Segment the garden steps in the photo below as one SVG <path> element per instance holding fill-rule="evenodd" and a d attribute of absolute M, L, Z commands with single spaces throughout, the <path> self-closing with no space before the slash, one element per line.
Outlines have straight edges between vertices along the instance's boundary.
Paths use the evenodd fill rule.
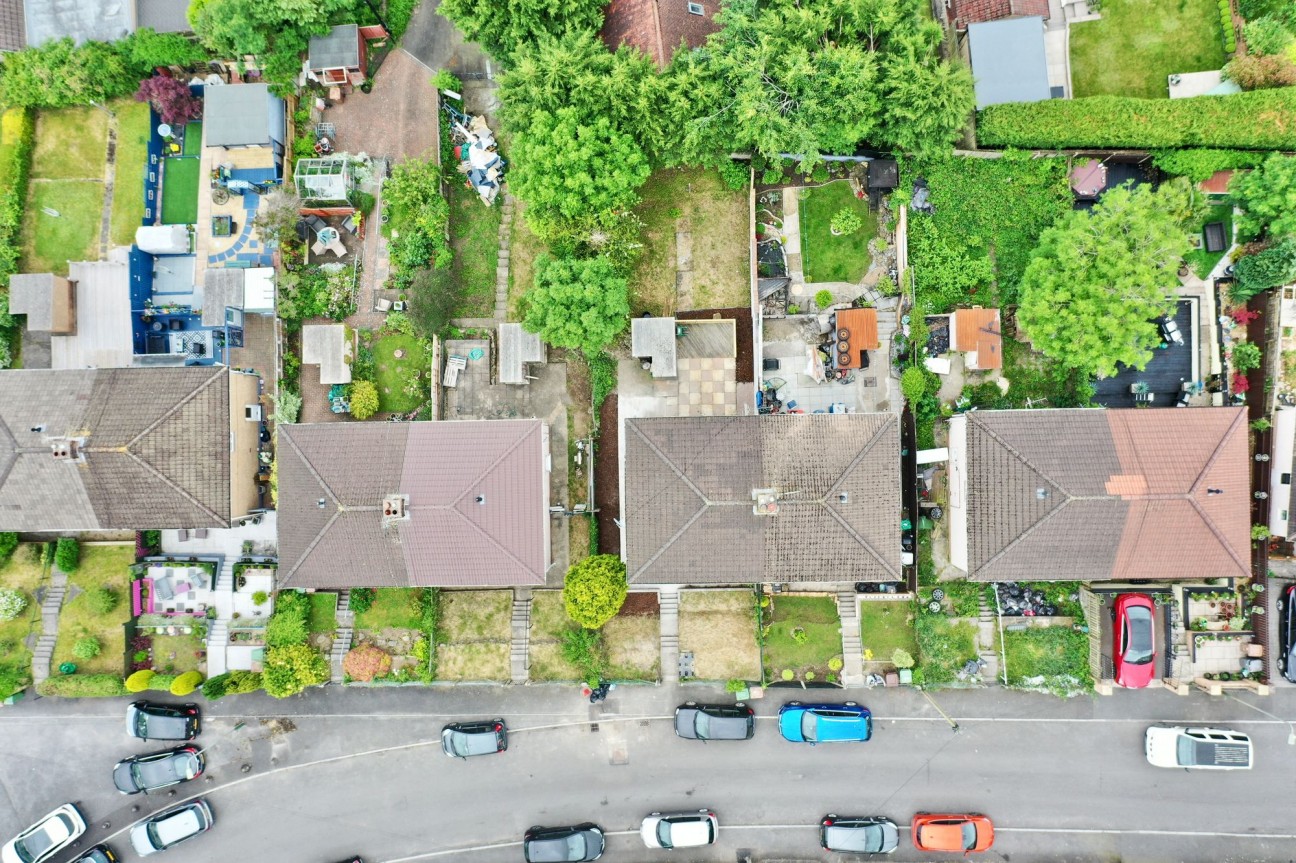
<path fill-rule="evenodd" d="M 226 662 L 226 648 L 228 644 L 228 625 L 226 621 L 220 620 L 214 620 L 208 630 L 206 649 L 207 653 L 207 676 L 212 677 L 224 673 L 228 670 Z"/>
<path fill-rule="evenodd" d="M 345 683 L 345 675 L 343 669 L 343 659 L 352 646 L 353 632 L 352 628 L 339 626 L 335 633 L 330 653 L 331 683 Z"/>
<path fill-rule="evenodd" d="M 515 684 L 526 684 L 529 680 L 529 648 L 530 610 L 532 595 L 531 588 L 515 588 L 512 606 L 510 662 L 511 682 Z"/>
<path fill-rule="evenodd" d="M 982 674 L 982 680 L 988 683 L 993 683 L 999 681 L 999 655 L 995 648 L 997 629 L 997 621 L 995 613 L 986 598 L 984 590 L 979 597 L 979 619 L 978 623 L 979 633 L 979 657 L 985 664 Z"/>
<path fill-rule="evenodd" d="M 43 594 L 40 606 L 41 622 L 41 634 L 38 638 L 33 652 L 32 665 L 33 682 L 38 684 L 49 677 L 51 673 L 51 662 L 57 638 L 59 610 L 68 590 L 68 576 L 54 565 L 51 569 L 50 585 Z"/>
<path fill-rule="evenodd" d="M 679 671 L 679 599 L 680 595 L 678 587 L 664 587 L 659 590 L 660 665 L 663 682 L 674 683 L 678 681 Z"/>
<path fill-rule="evenodd" d="M 353 628 L 354 623 L 354 613 L 351 609 L 350 602 L 350 589 L 344 589 L 338 592 L 338 598 L 335 611 L 335 615 L 338 622 L 339 627 Z"/>
<path fill-rule="evenodd" d="M 863 686 L 865 681 L 862 640 L 858 615 L 857 598 L 854 590 L 843 590 L 838 592 L 836 599 L 841 626 L 840 630 L 842 638 L 843 655 L 842 682 L 844 686 Z"/>

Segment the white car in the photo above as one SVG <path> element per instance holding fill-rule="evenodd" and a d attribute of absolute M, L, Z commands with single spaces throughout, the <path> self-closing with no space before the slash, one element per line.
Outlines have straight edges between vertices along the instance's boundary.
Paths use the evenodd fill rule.
<path fill-rule="evenodd" d="M 4 863 L 41 863 L 65 848 L 84 833 L 86 829 L 85 821 L 74 804 L 68 803 L 53 811 L 21 834 L 0 847 L 0 860 Z"/>
<path fill-rule="evenodd" d="M 199 799 L 161 812 L 133 825 L 129 832 L 130 842 L 139 856 L 147 856 L 169 849 L 210 829 L 214 822 L 212 811 L 204 799 Z"/>
<path fill-rule="evenodd" d="M 1251 769 L 1253 765 L 1253 749 L 1250 737 L 1240 732 L 1217 728 L 1173 726 L 1154 726 L 1147 729 L 1145 738 L 1146 756 L 1150 765 L 1166 768 L 1227 770 Z"/>
<path fill-rule="evenodd" d="M 709 810 L 703 809 L 692 812 L 664 814 L 656 811 L 644 819 L 641 826 L 641 837 L 647 847 L 669 849 L 710 845 L 716 842 L 719 824 L 716 814 Z"/>

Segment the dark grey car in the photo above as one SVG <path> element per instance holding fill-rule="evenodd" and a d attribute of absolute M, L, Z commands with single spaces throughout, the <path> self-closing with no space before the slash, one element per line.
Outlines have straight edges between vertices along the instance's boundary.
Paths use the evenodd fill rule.
<path fill-rule="evenodd" d="M 499 753 L 507 750 L 507 729 L 503 718 L 466 723 L 452 723 L 445 726 L 442 733 L 443 750 L 447 756 L 462 758 Z"/>
<path fill-rule="evenodd" d="M 1279 651 L 1277 659 L 1278 669 L 1286 680 L 1296 683 L 1296 583 L 1284 588 L 1277 601 L 1277 609 L 1279 613 L 1278 627 L 1279 641 Z"/>
<path fill-rule="evenodd" d="M 605 846 L 604 831 L 597 824 L 586 823 L 567 827 L 531 827 L 525 834 L 523 845 L 524 858 L 529 863 L 585 863 L 596 860 L 602 855 Z"/>
<path fill-rule="evenodd" d="M 185 746 L 173 749 L 127 758 L 115 765 L 113 776 L 114 782 L 119 791 L 125 794 L 145 793 L 194 779 L 202 774 L 205 766 L 205 758 L 196 746 Z"/>
<path fill-rule="evenodd" d="M 820 832 L 821 846 L 827 850 L 845 853 L 861 853 L 865 854 L 888 853 L 895 851 L 898 846 L 899 831 L 897 825 L 889 819 L 880 816 L 860 817 L 843 817 L 831 814 L 822 819 Z"/>
<path fill-rule="evenodd" d="M 127 730 L 130 735 L 141 739 L 192 740 L 200 731 L 200 719 L 198 707 L 193 703 L 172 705 L 140 700 L 129 705 L 127 711 Z"/>
<path fill-rule="evenodd" d="M 732 705 L 709 705 L 687 702 L 676 709 L 675 716 L 675 732 L 681 738 L 704 740 L 744 740 L 754 737 L 754 711 L 742 702 Z"/>

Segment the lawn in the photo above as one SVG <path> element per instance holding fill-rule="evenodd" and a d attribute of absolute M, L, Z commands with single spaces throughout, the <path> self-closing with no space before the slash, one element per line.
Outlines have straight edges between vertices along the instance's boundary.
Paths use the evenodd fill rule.
<path fill-rule="evenodd" d="M 1233 204 L 1227 203 L 1210 206 L 1199 225 L 1194 226 L 1198 237 L 1203 245 L 1188 252 L 1184 260 L 1200 278 L 1206 278 L 1226 253 L 1232 236 L 1232 226 Z M 1206 252 L 1203 234 L 1204 225 L 1223 221 L 1226 240 L 1226 248 L 1218 252 Z"/>
<path fill-rule="evenodd" d="M 760 655 L 755 631 L 754 596 L 751 590 L 714 591 L 686 590 L 681 593 L 679 615 L 679 650 L 693 652 L 695 676 L 702 680 L 758 679 L 760 675 Z"/>
<path fill-rule="evenodd" d="M 916 617 L 914 629 L 918 649 L 917 666 L 927 684 L 952 682 L 967 661 L 979 658 L 978 629 L 975 624 L 968 622 L 955 623 L 943 614 L 934 614 L 919 610 Z"/>
<path fill-rule="evenodd" d="M 197 156 L 201 154 L 202 144 L 202 135 L 203 123 L 200 121 L 189 121 L 185 127 L 182 154 L 186 156 Z"/>
<path fill-rule="evenodd" d="M 490 208 L 484 206 L 477 194 L 463 187 L 457 175 L 449 181 L 449 229 L 453 254 L 452 273 L 461 298 L 461 304 L 456 313 L 456 317 L 489 317 L 493 315 L 500 225 L 502 218 L 502 199 Z"/>
<path fill-rule="evenodd" d="M 422 624 L 419 610 L 412 600 L 413 593 L 422 588 L 377 588 L 374 601 L 368 610 L 355 613 L 355 629 L 379 631 L 389 628 L 420 629 Z"/>
<path fill-rule="evenodd" d="M 566 614 L 561 590 L 547 590 L 533 592 L 530 610 L 529 659 L 530 663 L 529 676 L 532 681 L 575 681 L 583 679 L 580 670 L 566 661 L 562 656 L 561 633 L 576 626 Z"/>
<path fill-rule="evenodd" d="M 441 618 L 438 630 L 438 640 L 445 642 L 465 642 L 503 640 L 508 642 L 511 638 L 511 622 L 512 592 L 508 590 L 484 590 L 480 591 L 446 591 L 442 593 Z"/>
<path fill-rule="evenodd" d="M 896 601 L 864 601 L 859 603 L 859 612 L 862 644 L 864 651 L 871 651 L 872 661 L 890 663 L 896 650 L 901 649 L 916 657 L 916 644 L 912 623 L 912 603 Z"/>
<path fill-rule="evenodd" d="M 1089 665 L 1089 636 L 1068 627 L 1050 627 L 1032 627 L 1022 631 L 1004 631 L 1002 642 L 1006 658 L 1007 677 L 1009 685 L 1036 687 L 1044 687 L 1060 693 L 1091 689 L 1092 683 Z"/>
<path fill-rule="evenodd" d="M 30 198 L 24 215 L 22 272 L 50 272 L 60 275 L 68 274 L 68 261 L 97 260 L 104 189 L 101 181 L 79 180 L 48 181 L 36 180 L 31 183 Z M 58 217 L 44 212 L 46 208 L 58 212 Z"/>
<path fill-rule="evenodd" d="M 91 106 L 40 111 L 37 118 L 36 138 L 31 177 L 43 179 L 93 179 L 102 181 L 105 173 L 107 132 L 107 114 Z"/>
<path fill-rule="evenodd" d="M 662 169 L 653 173 L 640 190 L 642 202 L 635 210 L 644 222 L 643 253 L 630 284 L 632 312 L 637 315 L 646 310 L 656 315 L 670 315 L 679 310 L 749 306 L 749 252 L 751 232 L 747 191 L 730 191 L 715 172 L 698 169 Z M 677 294 L 677 233 L 688 232 L 691 242 L 692 289 Z"/>
<path fill-rule="evenodd" d="M 1163 0 L 1104 0 L 1100 20 L 1075 24 L 1070 29 L 1070 54 L 1074 97 L 1109 95 L 1168 98 L 1168 76 L 1172 74 L 1221 69 L 1225 62 L 1222 32 L 1217 3 L 1212 0 L 1180 0 L 1168 3 Z"/>
<path fill-rule="evenodd" d="M 660 618 L 655 615 L 617 615 L 602 628 L 606 664 L 604 670 L 604 677 L 611 680 L 658 680 L 660 664 Z"/>
<path fill-rule="evenodd" d="M 69 575 L 69 591 L 60 610 L 58 636 L 51 664 L 55 670 L 61 662 L 74 662 L 81 673 L 102 673 L 121 674 L 123 670 L 125 643 L 123 625 L 129 620 L 131 608 L 127 567 L 133 562 L 133 549 L 129 546 L 83 546 L 81 550 L 81 561 L 77 570 Z M 117 606 L 109 614 L 100 614 L 89 609 L 87 590 L 100 586 L 109 587 L 118 594 Z M 88 636 L 97 638 L 102 646 L 99 656 L 88 660 L 74 656 L 73 647 L 78 640 Z"/>
<path fill-rule="evenodd" d="M 170 674 L 181 674 L 186 672 L 199 670 L 200 659 L 197 654 L 205 650 L 205 642 L 195 634 L 173 636 L 167 635 L 150 635 L 152 645 L 154 670 Z"/>
<path fill-rule="evenodd" d="M 858 282 L 867 270 L 871 259 L 867 244 L 877 233 L 876 215 L 870 212 L 867 201 L 856 198 L 849 181 L 839 180 L 820 187 L 802 190 L 798 206 L 800 222 L 803 269 L 806 282 Z M 853 211 L 863 223 L 858 230 L 848 235 L 833 236 L 830 228 L 833 217 L 844 208 Z"/>
<path fill-rule="evenodd" d="M 27 600 L 27 606 L 19 616 L 10 621 L 0 622 L 0 675 L 7 669 L 17 670 L 25 678 L 30 674 L 31 651 L 26 642 L 29 636 L 38 635 L 40 610 L 34 591 L 46 581 L 48 569 L 38 562 L 43 544 L 30 544 L 20 544 L 12 557 L 0 570 L 0 587 L 21 591 Z"/>
<path fill-rule="evenodd" d="M 430 385 L 430 370 L 429 361 L 421 341 L 413 336 L 398 334 L 389 334 L 381 337 L 374 343 L 373 350 L 376 367 L 376 384 L 379 396 L 379 410 L 383 412 L 407 413 L 427 402 Z M 405 390 L 415 372 L 421 373 L 418 391 L 411 396 Z M 396 356 L 397 351 L 403 352 L 401 357 Z"/>
<path fill-rule="evenodd" d="M 115 104 L 118 125 L 114 172 L 114 187 L 111 217 L 111 243 L 120 246 L 128 246 L 133 243 L 136 230 L 143 222 L 145 208 L 143 179 L 147 169 L 147 144 L 150 134 L 150 110 L 147 104 L 126 100 Z"/>
<path fill-rule="evenodd" d="M 330 592 L 317 592 L 309 595 L 309 615 L 308 619 L 309 629 L 312 634 L 326 634 L 331 637 L 338 628 L 336 614 L 337 594 Z"/>
<path fill-rule="evenodd" d="M 163 159 L 161 224 L 193 224 L 197 221 L 198 203 L 198 183 L 200 167 L 200 159 L 191 157 L 172 157 Z"/>
<path fill-rule="evenodd" d="M 522 321 L 520 302 L 522 296 L 532 286 L 536 258 L 547 251 L 547 246 L 527 226 L 524 215 L 525 203 L 519 200 L 515 202 L 510 231 L 510 259 L 508 313 L 508 319 L 512 321 Z"/>
<path fill-rule="evenodd" d="M 771 597 L 772 620 L 768 628 L 764 646 L 765 678 L 770 681 L 791 679 L 825 679 L 830 670 L 828 664 L 832 659 L 841 657 L 842 649 L 839 618 L 835 600 L 827 596 L 795 596 L 781 595 Z M 793 630 L 804 630 L 804 640 L 793 635 Z M 793 672 L 790 679 L 784 672 Z"/>
<path fill-rule="evenodd" d="M 507 681 L 511 679 L 510 668 L 510 643 L 442 643 L 437 646 L 437 679 L 451 681 Z"/>

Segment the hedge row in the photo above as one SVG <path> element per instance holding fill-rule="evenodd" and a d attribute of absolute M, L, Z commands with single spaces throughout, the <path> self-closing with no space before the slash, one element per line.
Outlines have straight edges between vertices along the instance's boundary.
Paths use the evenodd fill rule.
<path fill-rule="evenodd" d="M 16 272 L 21 251 L 21 229 L 25 207 L 35 138 L 35 111 L 27 108 L 13 108 L 4 112 L 0 119 L 0 140 L 3 144 L 7 158 L 0 166 L 0 257 L 0 280 L 7 286 L 9 277 Z"/>
<path fill-rule="evenodd" d="M 38 684 L 36 688 L 38 693 L 43 696 L 76 697 L 112 697 L 126 695 L 128 691 L 120 676 L 109 674 L 75 674 L 55 675 Z"/>
<path fill-rule="evenodd" d="M 1223 33 L 1225 52 L 1230 53 L 1236 52 L 1236 36 L 1231 7 L 1229 0 L 1218 0 L 1218 5 Z"/>
<path fill-rule="evenodd" d="M 1232 149 L 1296 150 L 1296 88 L 1279 88 L 1220 96 L 1205 96 L 1173 100 L 1108 96 L 988 106 L 978 114 L 977 139 L 982 147 L 1012 147 L 1033 149 L 1114 148 L 1156 149 L 1199 146 Z"/>

